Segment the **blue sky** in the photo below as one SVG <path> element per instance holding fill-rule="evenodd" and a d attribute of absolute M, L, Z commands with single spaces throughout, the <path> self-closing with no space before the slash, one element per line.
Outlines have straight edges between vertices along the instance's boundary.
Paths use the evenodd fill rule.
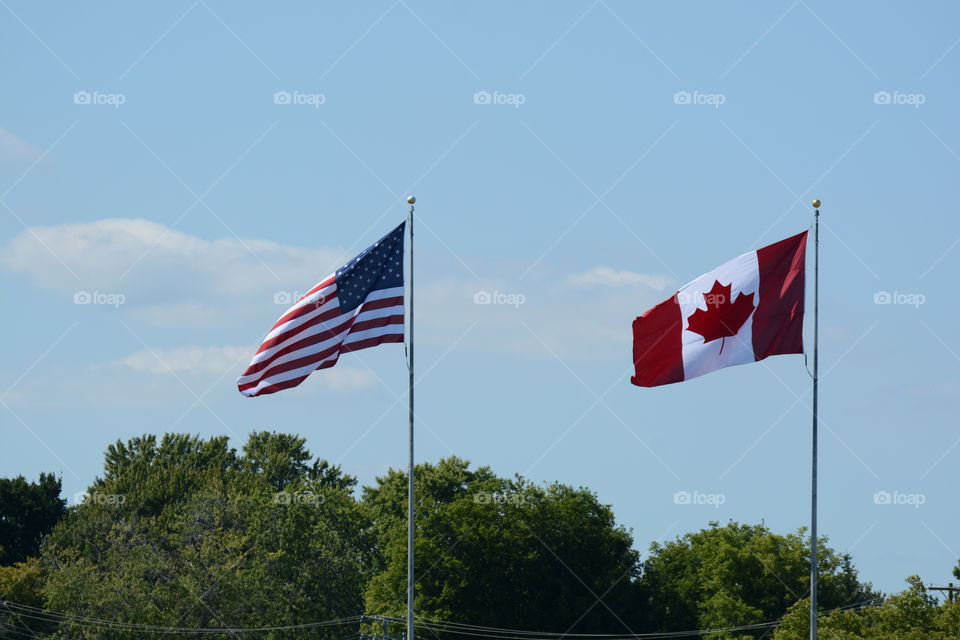
<path fill-rule="evenodd" d="M 737 255 L 803 230 L 811 224 L 810 199 L 821 198 L 821 530 L 836 548 L 852 553 L 863 578 L 890 592 L 915 572 L 929 583 L 945 583 L 960 554 L 954 475 L 960 456 L 956 414 L 960 384 L 954 279 L 960 257 L 957 203 L 960 10 L 954 3 L 700 2 L 502 2 L 234 3 L 218 0 L 52 4 L 3 0 L 0 123 L 0 280 L 5 292 L 7 354 L 0 368 L 0 467 L 4 476 L 57 471 L 71 498 L 99 474 L 106 445 L 143 433 L 230 434 L 238 447 L 253 428 L 300 432 L 315 452 L 367 481 L 406 460 L 403 347 L 390 345 L 354 354 L 294 390 L 254 400 L 241 397 L 232 383 L 286 303 L 403 220 L 407 193 L 417 195 L 418 461 L 455 454 L 504 473 L 591 487 L 633 531 L 638 548 L 729 518 L 792 531 L 809 521 L 810 380 L 800 356 L 783 356 L 667 387 L 643 390 L 630 385 L 630 321 L 684 283 Z M 503 304 L 475 305 L 477 292 L 497 292 Z M 711 504 L 676 504 L 679 491 Z"/>

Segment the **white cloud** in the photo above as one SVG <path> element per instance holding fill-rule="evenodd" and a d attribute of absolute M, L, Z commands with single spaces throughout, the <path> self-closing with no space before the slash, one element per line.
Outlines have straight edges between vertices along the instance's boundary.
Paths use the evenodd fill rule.
<path fill-rule="evenodd" d="M 596 286 L 571 289 L 569 274 L 553 273 L 548 277 L 519 280 L 516 275 L 496 277 L 495 268 L 485 270 L 489 277 L 482 280 L 446 276 L 441 279 L 419 280 L 417 295 L 419 339 L 441 349 L 468 350 L 483 357 L 522 356 L 556 362 L 556 358 L 572 362 L 629 360 L 632 320 L 666 296 L 648 286 Z M 479 301 L 474 297 L 481 292 L 489 294 Z"/>
<path fill-rule="evenodd" d="M 45 227 L 33 227 L 20 233 L 0 249 L 0 266 L 29 275 L 39 286 L 63 292 L 82 290 L 124 294 L 125 308 L 142 311 L 148 309 L 159 323 L 187 324 L 188 319 L 213 319 L 229 304 L 272 304 L 276 292 L 298 287 L 304 291 L 337 268 L 344 259 L 342 252 L 330 249 L 309 249 L 287 246 L 266 240 L 227 238 L 208 240 L 141 219 L 118 218 Z"/>
<path fill-rule="evenodd" d="M 333 368 L 313 374 L 311 378 L 318 378 L 329 390 L 346 392 L 363 390 L 377 386 L 378 378 L 371 370 L 346 367 L 339 364 Z"/>
<path fill-rule="evenodd" d="M 570 283 L 583 286 L 596 285 L 619 287 L 624 286 L 643 285 L 658 290 L 662 290 L 676 281 L 672 277 L 661 275 L 650 275 L 624 270 L 618 270 L 604 266 L 598 266 L 581 273 L 572 275 L 568 279 Z"/>
<path fill-rule="evenodd" d="M 43 152 L 39 149 L 33 146 L 4 129 L 0 128 L 0 164 L 29 164 L 41 157 Z"/>
<path fill-rule="evenodd" d="M 221 339 L 235 344 L 259 337 L 282 314 L 288 302 L 352 257 L 340 251 L 292 247 L 261 239 L 204 239 L 143 219 L 105 219 L 92 222 L 30 228 L 0 247 L 0 267 L 23 273 L 40 286 L 62 293 L 66 303 L 76 291 L 123 294 L 125 303 L 117 310 L 129 320 L 163 330 L 169 339 L 180 329 L 190 330 L 173 338 L 183 344 L 197 343 L 199 332 L 215 326 Z M 550 272 L 520 281 L 511 265 L 495 262 L 483 266 L 484 279 L 452 276 L 450 266 L 439 262 L 422 272 L 417 293 L 424 339 L 445 349 L 451 347 L 553 358 L 551 351 L 565 358 L 590 359 L 619 358 L 630 338 L 630 322 L 662 297 L 661 291 L 674 282 L 670 277 L 597 267 L 578 274 Z M 243 348 L 218 346 L 169 349 L 158 353 L 163 362 L 144 350 L 116 360 L 115 370 L 143 372 L 161 380 L 168 366 L 177 373 L 219 376 L 243 352 Z M 320 390 L 346 390 L 368 388 L 378 383 L 371 371 L 344 369 L 342 364 L 321 376 Z M 97 309 L 77 306 L 77 312 L 115 313 L 113 309 Z M 484 291 L 495 299 L 479 305 L 474 296 Z M 64 268 L 57 256 L 79 276 L 79 281 Z M 243 360 L 234 367 L 238 375 L 246 364 Z"/>
<path fill-rule="evenodd" d="M 167 349 L 144 349 L 131 354 L 115 362 L 136 371 L 165 375 L 198 374 L 221 374 L 227 371 L 244 367 L 253 353 L 249 347 L 225 346 L 221 347 L 215 346 L 205 347 L 192 346 Z"/>
<path fill-rule="evenodd" d="M 245 369 L 254 352 L 251 347 L 235 346 L 188 346 L 165 349 L 144 349 L 133 353 L 113 363 L 136 371 L 161 376 L 208 375 L 223 376 L 232 382 Z M 339 365 L 311 376 L 311 384 L 320 385 L 329 391 L 342 392 L 360 391 L 377 386 L 378 380 L 373 371 Z"/>

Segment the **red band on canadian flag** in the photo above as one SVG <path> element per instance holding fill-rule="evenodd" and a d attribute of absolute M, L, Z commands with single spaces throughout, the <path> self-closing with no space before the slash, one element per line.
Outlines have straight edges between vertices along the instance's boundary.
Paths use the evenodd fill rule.
<path fill-rule="evenodd" d="M 687 284 L 672 297 L 647 311 L 633 322 L 635 375 L 630 379 L 634 385 L 649 387 L 663 385 L 690 379 L 729 366 L 758 361 L 772 355 L 803 352 L 803 326 L 805 279 L 805 255 L 807 231 L 738 257 Z"/>

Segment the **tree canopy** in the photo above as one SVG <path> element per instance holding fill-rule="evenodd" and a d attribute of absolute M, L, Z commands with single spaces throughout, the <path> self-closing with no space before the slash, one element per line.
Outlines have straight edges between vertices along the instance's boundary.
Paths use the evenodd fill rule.
<path fill-rule="evenodd" d="M 8 565 L 26 561 L 28 557 L 37 556 L 41 542 L 65 512 L 66 502 L 60 497 L 62 481 L 53 474 L 41 473 L 37 482 L 29 482 L 22 476 L 11 478 L 0 478 L 0 565 Z"/>
<path fill-rule="evenodd" d="M 602 630 L 628 633 L 637 628 L 635 593 L 640 561 L 629 532 L 616 524 L 611 507 L 601 504 L 592 492 L 559 484 L 540 486 L 519 478 L 497 478 L 487 466 L 471 471 L 466 461 L 448 457 L 436 465 L 425 464 L 417 466 L 416 611 L 427 618 L 497 627 L 589 633 Z M 407 479 L 405 472 L 392 471 L 364 492 L 364 501 L 377 525 L 380 542 L 379 570 L 366 590 L 368 612 L 398 615 L 404 612 L 407 561 L 404 499 Z"/>
<path fill-rule="evenodd" d="M 760 623 L 780 619 L 793 604 L 809 595 L 809 538 L 803 529 L 793 534 L 777 535 L 762 525 L 747 525 L 731 522 L 724 526 L 712 521 L 709 527 L 663 544 L 653 543 L 643 566 L 642 592 L 650 629 L 658 631 L 722 628 Z M 869 586 L 860 583 L 850 557 L 826 547 L 826 537 L 818 540 L 819 574 L 818 605 L 826 609 L 873 601 L 878 597 Z"/>
<path fill-rule="evenodd" d="M 145 435 L 108 446 L 102 475 L 92 481 L 82 502 L 66 509 L 58 479 L 46 473 L 33 483 L 22 478 L 0 479 L 0 600 L 0 636 L 84 639 L 165 638 L 169 635 L 137 625 L 203 630 L 285 627 L 338 619 L 337 626 L 260 631 L 243 637 L 342 639 L 381 630 L 360 616 L 404 616 L 407 554 L 407 472 L 392 469 L 365 488 L 335 465 L 312 455 L 300 436 L 258 430 L 237 451 L 225 437 L 202 438 L 185 434 Z M 781 535 L 760 524 L 718 523 L 652 546 L 642 560 L 630 531 L 617 522 L 613 510 L 587 488 L 496 475 L 492 469 L 451 456 L 416 468 L 416 614 L 419 619 L 496 628 L 565 633 L 622 635 L 727 628 L 783 621 L 771 635 L 771 628 L 715 633 L 710 638 L 796 640 L 807 638 L 809 539 L 804 529 Z M 905 592 L 885 598 L 859 579 L 850 556 L 833 551 L 821 537 L 819 601 L 825 638 L 840 640 L 960 640 L 960 603 L 939 604 L 913 576 Z M 417 634 L 432 640 L 469 640 L 469 636 L 421 623 Z M 394 622 L 389 632 L 398 637 L 403 626 Z"/>
<path fill-rule="evenodd" d="M 229 448 L 226 438 L 201 439 L 183 435 L 167 435 L 159 442 L 151 435 L 112 445 L 107 452 L 105 474 L 91 485 L 87 498 L 58 525 L 43 548 L 42 567 L 47 576 L 41 589 L 49 609 L 101 619 L 169 626 L 204 628 L 275 626 L 350 616 L 362 610 L 362 592 L 368 573 L 366 562 L 370 554 L 367 520 L 350 492 L 356 481 L 323 461 L 312 460 L 302 438 L 262 432 L 252 434 L 241 453 Z M 68 625 L 61 633 L 70 638 L 121 638 L 127 636 Z"/>
<path fill-rule="evenodd" d="M 907 578 L 908 589 L 886 599 L 881 605 L 860 609 L 834 611 L 824 616 L 818 621 L 818 629 L 822 637 L 832 640 L 957 640 L 960 636 L 960 602 L 939 604 L 936 599 L 930 596 L 917 575 Z M 804 599 L 793 606 L 773 635 L 773 640 L 807 640 L 809 636 L 809 599 Z"/>

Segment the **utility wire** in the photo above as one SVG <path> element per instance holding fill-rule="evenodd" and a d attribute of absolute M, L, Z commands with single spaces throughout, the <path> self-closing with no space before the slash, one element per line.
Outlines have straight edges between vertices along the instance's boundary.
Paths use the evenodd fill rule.
<path fill-rule="evenodd" d="M 383 616 L 367 616 L 361 615 L 331 620 L 279 626 L 244 628 L 205 628 L 179 627 L 122 622 L 62 613 L 8 601 L 0 600 L 0 604 L 15 616 L 44 622 L 71 625 L 83 628 L 111 631 L 131 631 L 175 635 L 191 634 L 196 635 L 249 634 L 314 629 L 384 621 L 398 623 L 404 623 L 406 618 Z M 722 628 L 633 634 L 591 634 L 520 630 L 476 625 L 425 618 L 416 618 L 417 626 L 428 631 L 441 632 L 453 635 L 486 638 L 493 640 L 531 640 L 535 638 L 557 639 L 650 640 L 699 636 L 774 628 L 780 624 L 781 620 Z M 873 600 L 843 606 L 821 613 L 821 617 L 836 611 L 859 609 L 878 605 Z M 26 634 L 15 629 L 4 629 L 2 633 Z M 351 636 L 340 640 L 360 640 L 361 636 Z"/>
<path fill-rule="evenodd" d="M 263 633 L 273 631 L 286 631 L 358 624 L 363 621 L 363 615 L 326 621 L 268 627 L 246 628 L 207 628 L 177 627 L 123 622 L 71 615 L 7 601 L 0 601 L 11 613 L 19 617 L 52 623 L 67 624 L 90 629 L 118 631 L 138 631 L 146 633 L 181 634 L 212 634 Z"/>

